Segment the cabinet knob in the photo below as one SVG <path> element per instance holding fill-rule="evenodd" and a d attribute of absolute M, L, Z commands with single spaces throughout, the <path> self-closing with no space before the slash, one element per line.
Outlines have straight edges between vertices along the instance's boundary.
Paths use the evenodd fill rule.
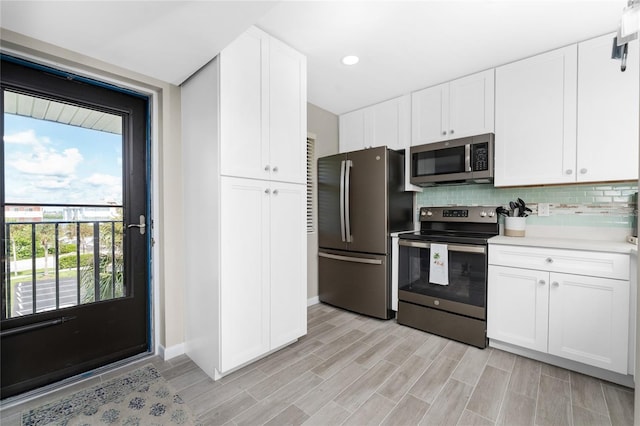
<path fill-rule="evenodd" d="M 568 169 L 564 172 L 568 175 L 570 175 L 574 172 L 573 171 L 572 169 Z"/>
<path fill-rule="evenodd" d="M 268 172 L 269 170 L 270 172 L 270 166 L 268 165 L 267 164 L 264 168 L 264 170 Z"/>
<path fill-rule="evenodd" d="M 276 166 L 274 167 L 273 167 L 272 171 L 274 172 L 278 172 L 278 167 Z"/>
<path fill-rule="evenodd" d="M 553 281 L 555 282 L 552 282 L 552 286 L 557 287 L 559 286 L 559 283 L 557 281 Z"/>
<path fill-rule="evenodd" d="M 264 190 L 265 194 L 270 194 L 271 190 L 270 192 L 270 188 L 269 190 L 268 188 Z"/>
<path fill-rule="evenodd" d="M 545 285 L 546 283 L 546 281 L 544 280 L 539 280 L 539 284 L 541 285 Z"/>
<path fill-rule="evenodd" d="M 442 131 L 442 135 L 445 136 L 447 134 L 446 130 L 444 131 Z"/>
<path fill-rule="evenodd" d="M 545 262 L 549 264 L 553 263 L 553 259 L 549 257 L 545 259 Z"/>
<path fill-rule="evenodd" d="M 277 196 L 279 192 L 276 188 L 274 191 L 273 189 L 273 195 L 276 196 Z"/>
<path fill-rule="evenodd" d="M 588 170 L 586 168 L 582 168 L 581 170 L 580 168 L 580 173 L 582 174 L 586 174 Z"/>
<path fill-rule="evenodd" d="M 452 130 L 454 129 L 450 130 L 450 134 L 454 134 L 454 130 Z"/>

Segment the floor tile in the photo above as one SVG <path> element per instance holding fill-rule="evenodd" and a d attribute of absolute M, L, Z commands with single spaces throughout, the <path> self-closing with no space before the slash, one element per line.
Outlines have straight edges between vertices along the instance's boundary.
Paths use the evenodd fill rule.
<path fill-rule="evenodd" d="M 514 364 L 509 385 L 509 390 L 516 393 L 532 398 L 537 398 L 538 391 L 538 387 L 540 380 L 541 370 L 541 366 L 539 362 L 522 357 L 517 357 Z"/>
<path fill-rule="evenodd" d="M 606 402 L 608 407 L 609 417 L 613 425 L 629 425 L 633 424 L 634 418 L 634 396 L 633 392 L 623 390 L 603 383 L 603 389 Z"/>
<path fill-rule="evenodd" d="M 396 426 L 415 425 L 419 423 L 419 422 L 430 407 L 429 404 L 411 395 L 406 395 L 387 416 L 381 425 L 384 426 Z"/>
<path fill-rule="evenodd" d="M 497 420 L 501 405 L 509 380 L 509 373 L 491 366 L 487 366 L 480 377 L 467 406 L 467 409 L 493 421 Z"/>
<path fill-rule="evenodd" d="M 466 409 L 462 415 L 458 423 L 459 426 L 487 426 L 494 425 L 494 422 Z"/>
<path fill-rule="evenodd" d="M 568 382 L 546 375 L 541 375 L 538 400 L 536 411 L 536 425 L 572 425 L 572 417 L 570 395 L 570 386 Z"/>
<path fill-rule="evenodd" d="M 316 426 L 339 425 L 343 423 L 351 414 L 351 413 L 331 400 L 330 402 L 326 404 L 312 416 L 303 423 L 306 426 Z"/>
<path fill-rule="evenodd" d="M 572 403 L 586 409 L 608 416 L 608 412 L 607 405 L 605 401 L 604 394 L 601 381 L 595 378 L 571 371 L 570 375 L 572 398 Z"/>
<path fill-rule="evenodd" d="M 573 405 L 572 409 L 573 417 L 573 424 L 577 426 L 611 426 L 611 422 L 608 415 L 604 415 L 586 409 L 577 405 Z"/>
<path fill-rule="evenodd" d="M 434 402 L 421 423 L 425 425 L 456 425 L 465 408 L 472 393 L 474 387 L 456 380 L 450 379 L 446 384 Z"/>
<path fill-rule="evenodd" d="M 525 426 L 529 425 L 531 426 L 535 425 L 536 400 L 522 395 L 507 391 L 503 401 L 500 413 L 496 424 L 505 426 L 518 425 Z"/>
<path fill-rule="evenodd" d="M 459 361 L 445 357 L 437 357 L 430 365 L 427 369 L 411 388 L 409 393 L 431 404 L 436 398 L 448 380 L 449 377 L 456 367 Z"/>
<path fill-rule="evenodd" d="M 371 424 L 375 425 L 380 424 L 395 406 L 393 402 L 378 394 L 374 393 L 356 409 L 352 415 L 342 424 L 345 426 L 359 426 Z"/>
<path fill-rule="evenodd" d="M 407 392 L 430 365 L 431 361 L 425 359 L 414 355 L 398 368 L 384 384 L 378 389 L 378 393 L 397 403 Z"/>
<path fill-rule="evenodd" d="M 381 361 L 370 369 L 354 382 L 350 385 L 334 399 L 337 403 L 346 409 L 353 412 L 361 406 L 387 379 L 398 367 L 385 361 Z"/>
<path fill-rule="evenodd" d="M 492 351 L 485 349 L 480 349 L 472 347 L 469 347 L 462 358 L 456 369 L 452 374 L 452 378 L 471 385 L 475 386 L 486 365 Z"/>
<path fill-rule="evenodd" d="M 292 425 L 290 426 L 302 425 L 309 417 L 308 415 L 294 405 L 290 405 L 290 406 L 266 423 L 264 424 L 267 426 L 271 426 Z"/>

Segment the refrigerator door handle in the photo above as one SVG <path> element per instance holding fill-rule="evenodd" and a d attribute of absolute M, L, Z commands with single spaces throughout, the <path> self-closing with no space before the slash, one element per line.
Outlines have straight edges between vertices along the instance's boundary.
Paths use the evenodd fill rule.
<path fill-rule="evenodd" d="M 345 175 L 345 166 L 346 160 L 341 160 L 340 184 L 340 216 L 341 236 L 342 242 L 346 242 L 345 221 L 345 179 L 344 181 Z"/>
<path fill-rule="evenodd" d="M 337 255 L 326 253 L 320 252 L 317 256 L 330 259 L 350 262 L 367 264 L 380 265 L 382 264 L 382 260 L 377 259 L 361 258 L 346 256 Z"/>
<path fill-rule="evenodd" d="M 350 243 L 353 241 L 351 233 L 350 218 L 350 206 L 349 202 L 350 196 L 350 170 L 353 165 L 352 160 L 346 160 L 345 169 L 345 195 L 344 199 L 345 207 L 344 218 L 345 224 L 346 242 Z"/>

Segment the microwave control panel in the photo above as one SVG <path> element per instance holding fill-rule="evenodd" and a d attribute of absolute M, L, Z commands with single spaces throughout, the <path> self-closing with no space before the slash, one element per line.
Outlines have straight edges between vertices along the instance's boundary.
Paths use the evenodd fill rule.
<path fill-rule="evenodd" d="M 473 160 L 472 171 L 484 171 L 489 169 L 489 148 L 488 143 L 482 143 L 478 144 L 473 144 Z"/>

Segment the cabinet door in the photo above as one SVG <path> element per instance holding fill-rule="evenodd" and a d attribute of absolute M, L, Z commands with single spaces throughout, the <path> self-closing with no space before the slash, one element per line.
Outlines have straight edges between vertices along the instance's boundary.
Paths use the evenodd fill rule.
<path fill-rule="evenodd" d="M 578 112 L 577 177 L 578 181 L 597 181 L 638 180 L 638 125 L 640 116 L 638 40 L 629 43 L 629 52 L 626 72 L 620 72 L 621 60 L 612 60 L 610 56 L 614 34 L 610 34 L 578 44 Z"/>
<path fill-rule="evenodd" d="M 390 100 L 365 109 L 365 145 L 368 147 L 374 147 L 385 146 L 396 150 L 408 148 L 410 144 L 410 97 L 407 95 L 402 97 Z"/>
<path fill-rule="evenodd" d="M 300 183 L 306 183 L 306 58 L 295 50 L 275 39 L 270 38 L 269 51 L 269 160 L 272 180 Z"/>
<path fill-rule="evenodd" d="M 624 374 L 627 372 L 629 309 L 629 281 L 555 273 L 550 273 L 551 284 L 549 302 L 549 353 L 569 359 Z"/>
<path fill-rule="evenodd" d="M 358 110 L 338 116 L 339 117 L 339 149 L 340 153 L 363 149 L 365 148 L 365 129 L 364 110 Z"/>
<path fill-rule="evenodd" d="M 412 94 L 412 137 L 411 144 L 412 146 L 440 141 L 448 138 L 448 132 L 449 83 L 439 85 L 421 90 Z"/>
<path fill-rule="evenodd" d="M 494 70 L 492 69 L 449 82 L 449 121 L 448 135 L 449 139 L 494 132 Z"/>
<path fill-rule="evenodd" d="M 271 210 L 270 235 L 270 317 L 271 331 L 270 345 L 273 350 L 306 334 L 307 254 L 306 223 L 306 186 L 297 184 L 273 183 L 270 201 Z"/>
<path fill-rule="evenodd" d="M 575 182 L 576 123 L 577 48 L 573 45 L 503 66 L 496 69 L 495 152 L 495 186 L 522 185 Z"/>
<path fill-rule="evenodd" d="M 221 174 L 229 176 L 259 178 L 269 178 L 269 172 L 264 170 L 268 163 L 268 155 L 269 151 L 267 129 L 263 114 L 267 107 L 267 77 L 266 72 L 267 59 L 264 53 L 269 36 L 258 30 L 252 28 L 243 34 L 220 53 L 220 100 Z M 215 120 L 216 116 L 209 119 Z"/>
<path fill-rule="evenodd" d="M 264 191 L 269 190 L 269 182 L 250 179 L 222 177 L 221 182 L 221 191 L 220 206 L 221 239 L 219 247 L 221 269 L 220 282 L 220 371 L 224 373 L 265 353 L 269 350 L 269 242 L 269 207 L 270 195 Z M 216 246 L 217 241 L 210 241 L 209 244 Z"/>
<path fill-rule="evenodd" d="M 489 265 L 488 272 L 487 317 L 487 337 L 542 352 L 547 352 L 548 298 L 548 273 L 540 271 Z"/>

